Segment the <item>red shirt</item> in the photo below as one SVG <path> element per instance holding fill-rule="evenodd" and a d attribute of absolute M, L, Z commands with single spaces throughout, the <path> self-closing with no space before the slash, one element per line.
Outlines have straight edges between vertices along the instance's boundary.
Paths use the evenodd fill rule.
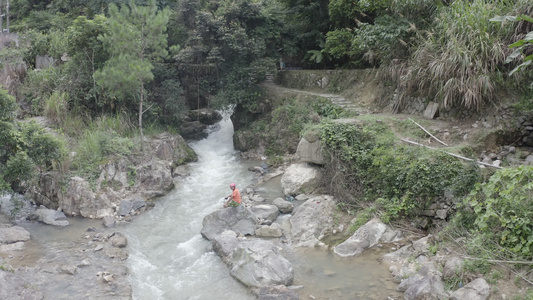
<path fill-rule="evenodd" d="M 231 197 L 232 195 L 232 200 L 240 204 L 241 202 L 241 196 L 239 191 L 236 187 L 233 191 Z"/>

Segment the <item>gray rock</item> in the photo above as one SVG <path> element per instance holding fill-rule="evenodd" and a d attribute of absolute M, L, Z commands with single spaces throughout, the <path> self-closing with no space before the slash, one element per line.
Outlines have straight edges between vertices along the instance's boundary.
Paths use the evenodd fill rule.
<path fill-rule="evenodd" d="M 103 223 L 104 227 L 109 228 L 114 226 L 116 222 L 113 216 L 107 216 L 103 218 Z"/>
<path fill-rule="evenodd" d="M 294 291 L 283 285 L 278 285 L 274 286 L 262 287 L 259 292 L 259 300 L 298 300 L 300 299 L 298 294 Z"/>
<path fill-rule="evenodd" d="M 334 247 L 334 253 L 340 256 L 344 257 L 353 256 L 357 256 L 363 253 L 363 251 L 376 245 L 380 240 L 382 236 L 385 232 L 388 227 L 378 219 L 374 218 L 358 229 L 355 232 L 350 238 L 338 245 Z"/>
<path fill-rule="evenodd" d="M 269 226 L 266 225 L 260 226 L 256 229 L 255 235 L 259 237 L 281 237 L 283 234 L 282 229 L 280 224 L 276 223 L 273 224 Z"/>
<path fill-rule="evenodd" d="M 117 232 L 115 232 L 111 238 L 110 240 L 113 246 L 120 248 L 123 248 L 127 246 L 128 242 L 127 238 L 122 234 Z"/>
<path fill-rule="evenodd" d="M 229 263 L 231 266 L 231 275 L 247 287 L 258 288 L 274 285 L 291 285 L 294 277 L 293 267 L 290 262 L 278 253 L 277 247 L 273 244 L 265 240 L 257 239 L 241 241 L 229 259 Z"/>
<path fill-rule="evenodd" d="M 257 218 L 267 220 L 274 221 L 278 216 L 280 212 L 279 211 L 278 207 L 274 205 L 256 205 L 251 208 L 252 213 L 257 217 Z"/>
<path fill-rule="evenodd" d="M 297 247 L 314 247 L 322 244 L 320 241 L 325 235 L 333 231 L 334 227 L 333 217 L 336 212 L 336 204 L 332 196 L 317 196 L 312 198 L 311 198 L 298 207 L 298 208 L 290 218 L 291 232 L 291 238 Z"/>
<path fill-rule="evenodd" d="M 230 230 L 226 230 L 219 235 L 216 235 L 213 240 L 213 248 L 216 253 L 223 258 L 231 255 L 236 248 L 239 243 L 236 233 Z"/>
<path fill-rule="evenodd" d="M 273 200 L 272 204 L 278 207 L 279 211 L 286 214 L 292 212 L 294 208 L 294 204 L 281 198 L 277 198 Z"/>
<path fill-rule="evenodd" d="M 311 163 L 320 165 L 324 165 L 328 163 L 328 160 L 324 152 L 320 139 L 312 140 L 307 140 L 305 135 L 300 141 L 297 147 L 296 153 L 300 158 L 300 160 L 307 163 Z"/>
<path fill-rule="evenodd" d="M 281 179 L 281 183 L 284 194 L 294 196 L 305 191 L 309 191 L 315 189 L 320 179 L 321 175 L 317 167 L 313 167 L 303 163 L 298 164 L 294 164 L 288 167 L 283 175 Z"/>
<path fill-rule="evenodd" d="M 69 225 L 69 221 L 67 220 L 57 220 L 60 219 L 66 219 L 65 213 L 55 210 L 48 209 L 44 207 L 41 207 L 31 214 L 28 218 L 28 219 L 32 220 L 36 220 L 49 225 L 60 226 L 65 226 Z"/>
<path fill-rule="evenodd" d="M 450 296 L 450 300 L 485 300 L 490 298 L 490 287 L 488 283 L 482 278 L 478 278 L 459 289 L 453 292 Z"/>
<path fill-rule="evenodd" d="M 136 211 L 143 207 L 144 207 L 148 204 L 144 200 L 140 198 L 136 198 L 131 201 L 132 203 L 132 209 Z"/>
<path fill-rule="evenodd" d="M 463 265 L 463 261 L 461 258 L 457 257 L 452 257 L 447 260 L 446 261 L 443 270 L 443 279 L 448 279 L 458 274 L 462 271 Z"/>
<path fill-rule="evenodd" d="M 429 102 L 423 114 L 425 118 L 430 119 L 434 119 L 438 113 L 439 104 L 435 102 Z"/>
<path fill-rule="evenodd" d="M 11 226 L 13 227 L 4 228 L 0 228 L 0 244 L 10 244 L 18 242 L 22 242 L 30 240 L 30 233 L 25 229 L 19 226 Z"/>
<path fill-rule="evenodd" d="M 444 284 L 441 278 L 435 275 L 431 275 L 423 278 L 413 283 L 404 293 L 404 300 L 418 300 L 447 299 L 446 294 L 444 290 Z"/>
<path fill-rule="evenodd" d="M 118 214 L 120 216 L 124 216 L 129 215 L 133 208 L 133 204 L 131 201 L 127 200 L 122 200 L 119 207 Z"/>
<path fill-rule="evenodd" d="M 257 224 L 257 217 L 248 209 L 243 205 L 238 205 L 240 206 L 226 208 L 212 213 L 203 218 L 203 226 L 201 233 L 203 237 L 209 240 L 213 240 L 214 237 L 226 230 L 232 230 L 238 234 L 247 235 L 255 235 L 255 228 Z"/>

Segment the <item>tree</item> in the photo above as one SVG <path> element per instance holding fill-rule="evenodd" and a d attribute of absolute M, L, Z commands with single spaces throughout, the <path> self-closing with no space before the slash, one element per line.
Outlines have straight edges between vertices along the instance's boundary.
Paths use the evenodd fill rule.
<path fill-rule="evenodd" d="M 76 18 L 72 25 L 67 29 L 68 51 L 71 60 L 65 65 L 64 69 L 68 75 L 70 84 L 65 88 L 73 99 L 76 107 L 83 106 L 88 109 L 94 114 L 106 104 L 100 96 L 100 88 L 95 81 L 94 76 L 95 71 L 101 68 L 109 57 L 109 55 L 102 42 L 97 37 L 108 32 L 108 19 L 103 15 L 96 15 L 92 20 L 82 16 Z"/>
<path fill-rule="evenodd" d="M 107 47 L 111 57 L 102 69 L 95 72 L 95 78 L 98 84 L 108 92 L 110 96 L 123 104 L 126 100 L 138 99 L 138 124 L 140 133 L 142 150 L 143 131 L 142 122 L 144 110 L 143 106 L 145 101 L 145 84 L 154 78 L 152 71 L 154 62 L 167 55 L 167 38 L 166 31 L 170 13 L 168 9 L 158 10 L 155 0 L 150 0 L 148 6 L 136 6 L 133 1 L 128 5 L 124 5 L 119 8 L 112 4 L 109 8 L 109 32 L 101 35 L 101 39 Z"/>

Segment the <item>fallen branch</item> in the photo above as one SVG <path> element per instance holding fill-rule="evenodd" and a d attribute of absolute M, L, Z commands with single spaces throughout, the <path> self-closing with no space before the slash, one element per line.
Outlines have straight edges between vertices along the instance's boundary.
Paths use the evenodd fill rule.
<path fill-rule="evenodd" d="M 518 261 L 502 260 L 488 259 L 478 258 L 466 256 L 462 256 L 462 258 L 472 260 L 484 261 L 494 263 L 501 263 L 512 264 L 516 264 L 533 265 L 533 262 L 531 261 Z"/>
<path fill-rule="evenodd" d="M 425 132 L 433 138 L 438 142 L 445 146 L 449 146 L 448 145 L 434 136 L 428 131 L 425 129 L 419 124 L 410 118 L 408 119 L 411 121 L 419 127 Z"/>
<path fill-rule="evenodd" d="M 447 154 L 467 161 L 477 162 L 476 163 L 489 167 L 500 169 L 502 169 L 501 167 L 486 163 L 475 160 L 465 157 L 452 153 L 448 152 L 444 152 Z M 425 147 L 432 150 L 436 150 L 436 148 L 435 148 L 421 144 L 411 141 L 405 139 L 401 139 L 403 142 L 419 146 Z"/>

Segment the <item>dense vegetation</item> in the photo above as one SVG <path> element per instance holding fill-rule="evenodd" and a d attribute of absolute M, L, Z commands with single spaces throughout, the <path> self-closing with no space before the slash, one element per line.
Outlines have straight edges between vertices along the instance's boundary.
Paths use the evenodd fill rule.
<path fill-rule="evenodd" d="M 13 0 L 10 4 L 10 31 L 19 35 L 19 44 L 0 49 L 0 63 L 9 77 L 0 93 L 0 191 L 23 192 L 40 172 L 54 170 L 95 177 L 95 168 L 110 155 L 128 155 L 142 150 L 142 135 L 164 130 L 178 131 L 183 114 L 189 109 L 233 106 L 240 110 L 256 112 L 265 96 L 257 86 L 268 74 L 276 74 L 282 64 L 288 68 L 377 68 L 383 82 L 397 90 L 400 104 L 410 95 L 420 95 L 440 101 L 444 106 L 479 109 L 497 100 L 498 90 L 510 91 L 524 101 L 520 107 L 531 109 L 532 81 L 533 7 L 529 0 L 492 1 L 486 0 L 391 0 L 369 1 L 323 0 L 153 0 L 145 1 Z M 380 124 L 375 123 L 358 129 L 329 122 L 343 113 L 323 99 L 289 98 L 271 102 L 273 110 L 268 118 L 242 128 L 252 147 L 263 147 L 270 157 L 295 151 L 297 140 L 304 131 L 313 132 L 329 147 L 333 160 L 329 175 L 342 179 L 331 182 L 330 190 L 344 196 L 341 203 L 346 210 L 358 210 L 368 216 L 375 213 L 390 221 L 415 214 L 433 198 L 446 192 L 462 199 L 477 184 L 461 207 L 450 236 L 472 235 L 470 249 L 489 249 L 515 259 L 531 259 L 533 255 L 530 188 L 533 171 L 529 168 L 499 172 L 484 184 L 475 167 L 420 149 L 399 149 Z M 56 131 L 49 133 L 36 123 L 14 121 L 21 116 L 46 116 Z M 36 56 L 52 57 L 55 62 L 48 68 L 36 68 Z"/>

